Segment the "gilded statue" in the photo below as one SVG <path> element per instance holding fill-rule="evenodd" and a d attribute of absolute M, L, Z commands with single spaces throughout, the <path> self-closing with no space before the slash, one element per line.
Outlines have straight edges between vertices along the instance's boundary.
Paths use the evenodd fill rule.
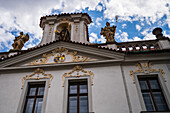
<path fill-rule="evenodd" d="M 64 26 L 61 32 L 60 33 L 60 40 L 70 40 L 70 37 L 68 29 Z"/>
<path fill-rule="evenodd" d="M 11 45 L 13 46 L 13 50 L 21 50 L 24 45 L 29 39 L 29 35 L 27 34 L 23 34 L 23 32 L 20 32 L 20 35 L 16 37 L 15 36 L 14 43 Z"/>
<path fill-rule="evenodd" d="M 105 38 L 107 41 L 108 42 L 115 42 L 114 36 L 116 31 L 116 26 L 113 26 L 111 27 L 109 22 L 106 22 L 106 26 L 103 28 L 101 28 L 101 33 L 99 34 L 105 36 Z"/>
<path fill-rule="evenodd" d="M 56 36 L 56 40 L 58 37 L 58 39 L 62 40 L 66 40 L 66 41 L 70 40 L 70 36 L 69 29 L 70 25 L 63 23 L 65 24 L 62 24 L 58 26 L 56 31 L 55 32 L 57 37 Z"/>

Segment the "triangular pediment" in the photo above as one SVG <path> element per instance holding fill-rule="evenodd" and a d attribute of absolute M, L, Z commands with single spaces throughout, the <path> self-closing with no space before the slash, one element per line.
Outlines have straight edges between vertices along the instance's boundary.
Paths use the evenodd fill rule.
<path fill-rule="evenodd" d="M 93 61 L 98 60 L 98 59 L 87 57 L 89 56 L 83 56 L 79 54 L 78 55 L 78 51 L 70 50 L 63 47 L 59 47 L 55 49 L 48 53 L 44 53 L 41 58 L 39 58 L 29 63 L 25 64 L 26 65 L 37 65 L 52 64 L 68 63 L 75 62 L 80 62 Z"/>
<path fill-rule="evenodd" d="M 115 59 L 119 59 L 123 60 L 124 56 L 124 54 L 113 51 L 108 50 L 104 49 L 100 49 L 95 47 L 73 43 L 65 42 L 61 41 L 59 42 L 54 43 L 44 46 L 40 47 L 25 53 L 17 56 L 13 57 L 1 62 L 0 67 L 18 67 L 22 66 L 45 65 L 61 64 L 65 63 L 82 62 L 91 62 L 107 60 Z"/>

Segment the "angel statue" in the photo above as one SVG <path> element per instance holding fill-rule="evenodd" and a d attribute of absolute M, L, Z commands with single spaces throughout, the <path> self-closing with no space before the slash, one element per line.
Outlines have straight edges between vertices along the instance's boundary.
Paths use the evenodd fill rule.
<path fill-rule="evenodd" d="M 20 32 L 20 35 L 16 37 L 15 36 L 14 43 L 11 45 L 13 46 L 13 50 L 21 50 L 24 45 L 24 43 L 26 43 L 29 39 L 29 35 L 27 34 L 23 34 L 23 32 Z"/>

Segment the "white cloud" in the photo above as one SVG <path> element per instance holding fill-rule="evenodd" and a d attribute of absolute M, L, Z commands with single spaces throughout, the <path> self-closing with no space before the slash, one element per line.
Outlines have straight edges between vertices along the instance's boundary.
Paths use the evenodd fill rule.
<path fill-rule="evenodd" d="M 136 24 L 136 28 L 139 32 L 141 30 L 141 26 L 137 25 Z"/>
<path fill-rule="evenodd" d="M 96 24 L 92 23 L 89 25 L 88 24 L 88 28 L 90 28 L 94 26 Z"/>
<path fill-rule="evenodd" d="M 97 11 L 102 11 L 102 7 L 103 6 L 99 5 L 96 7 Z"/>
<path fill-rule="evenodd" d="M 106 41 L 105 37 L 101 36 L 102 37 L 98 38 L 97 34 L 92 32 L 90 35 L 89 39 L 91 43 L 98 42 L 105 43 Z"/>
<path fill-rule="evenodd" d="M 144 23 L 141 23 L 141 26 L 144 26 Z"/>
<path fill-rule="evenodd" d="M 76 10 L 80 10 L 80 12 L 83 8 L 84 9 L 88 7 L 88 10 L 95 10 L 96 7 L 100 1 L 101 0 L 90 0 L 92 1 L 86 0 L 82 0 L 84 1 L 78 0 L 80 1 L 76 0 L 72 0 L 71 2 L 68 0 L 63 0 L 63 4 L 64 2 L 64 7 L 61 8 L 62 12 L 74 12 Z M 57 5 L 57 2 L 53 2 L 56 3 Z M 57 6 L 56 9 L 58 9 Z M 62 0 L 59 0 L 61 1 L 62 1 Z"/>
<path fill-rule="evenodd" d="M 6 32 L 1 32 L 0 37 L 2 38 L 3 36 L 3 39 L 0 39 L 0 45 L 5 44 L 6 47 L 11 47 L 11 45 L 13 42 L 14 37 L 16 37 L 10 33 L 14 30 L 18 32 L 18 31 L 22 31 L 25 33 L 29 32 L 30 34 L 34 34 L 34 37 L 30 37 L 30 41 L 32 39 L 36 39 L 40 41 L 40 40 L 42 36 L 42 30 L 39 26 L 40 18 L 41 17 L 46 14 L 50 14 L 51 7 L 52 9 L 53 7 L 57 6 L 52 3 L 56 2 L 58 2 L 54 0 L 46 2 L 44 0 L 44 2 L 29 0 L 30 1 L 26 1 L 14 0 L 16 1 L 11 0 L 7 0 L 5 1 L 0 1 L 0 15 L 1 13 L 0 20 L 0 27 Z M 5 43 L 9 41 L 11 43 Z M 59 0 L 58 3 L 60 3 Z M 7 37 L 8 35 L 8 39 Z M 59 5 L 58 6 L 59 8 Z"/>
<path fill-rule="evenodd" d="M 140 18 L 142 22 L 145 16 L 145 20 L 148 20 L 148 24 L 150 24 L 150 22 L 154 23 L 165 15 L 166 15 L 170 18 L 169 8 L 165 6 L 168 2 L 169 4 L 169 0 L 159 0 L 155 2 L 154 0 L 110 0 L 104 3 L 106 8 L 106 10 L 104 12 L 105 18 L 114 19 L 116 15 L 119 15 L 120 17 L 119 19 L 123 20 L 132 21 L 133 19 L 135 20 L 139 20 Z M 170 27 L 170 23 L 168 20 L 167 22 L 167 24 L 168 22 Z M 134 18 L 129 18 L 131 17 L 136 17 Z"/>
<path fill-rule="evenodd" d="M 101 34 L 101 38 L 96 41 L 98 42 L 105 43 L 106 41 L 105 36 L 104 38 Z"/>
<path fill-rule="evenodd" d="M 98 39 L 97 34 L 93 33 L 91 33 L 89 39 L 91 43 L 93 43 Z"/>
<path fill-rule="evenodd" d="M 0 48 L 2 48 L 2 44 L 3 44 L 7 47 L 11 47 L 11 45 L 9 45 L 13 42 L 14 36 L 10 32 L 14 30 L 19 31 L 24 31 L 24 33 L 30 32 L 28 33 L 33 34 L 34 34 L 34 37 L 29 38 L 34 40 L 36 39 L 40 41 L 42 36 L 42 29 L 39 27 L 40 17 L 50 14 L 52 9 L 56 9 L 66 13 L 69 12 L 80 11 L 83 9 L 88 8 L 88 10 L 96 10 L 100 11 L 105 7 L 104 13 L 104 17 L 110 19 L 112 22 L 115 18 L 115 15 L 119 15 L 119 19 L 120 21 L 125 20 L 127 20 L 131 22 L 134 20 L 139 20 L 142 22 L 147 21 L 148 24 L 155 23 L 161 18 L 165 15 L 167 16 L 167 19 L 165 19 L 165 23 L 167 23 L 170 29 L 170 18 L 169 7 L 166 7 L 166 4 L 170 1 L 168 0 L 159 0 L 155 2 L 154 0 L 101 0 L 91 0 L 93 1 L 85 0 L 81 1 L 73 0 L 71 2 L 67 0 L 49 0 L 51 1 L 43 0 L 25 0 L 1 0 L 0 3 L 0 28 L 2 25 L 0 36 Z M 96 20 L 97 25 L 100 25 L 100 20 L 102 19 L 98 19 L 98 21 Z M 121 40 L 124 40 L 122 41 L 128 40 L 128 36 Z M 28 42 L 26 47 L 31 47 L 29 44 L 32 42 Z M 147 32 L 142 32 L 145 37 Z M 102 3 L 102 6 L 101 6 L 97 4 Z M 95 39 L 102 39 L 102 37 Z M 143 24 L 140 25 L 143 26 Z M 36 43 L 32 44 L 33 45 Z"/>
<path fill-rule="evenodd" d="M 122 28 L 126 28 L 127 26 L 127 24 L 123 24 L 122 27 Z"/>
<path fill-rule="evenodd" d="M 101 25 L 100 21 L 102 21 L 102 19 L 97 17 L 96 22 L 97 26 L 100 26 Z"/>
<path fill-rule="evenodd" d="M 149 30 L 150 29 L 146 29 L 142 31 L 141 34 L 143 35 L 147 35 Z"/>
<path fill-rule="evenodd" d="M 147 33 L 143 39 L 144 40 L 153 40 L 157 38 L 152 34 L 152 33 L 151 31 L 151 33 Z"/>
<path fill-rule="evenodd" d="M 134 39 L 132 40 L 137 41 L 141 41 L 142 39 L 136 36 L 132 38 Z"/>
<path fill-rule="evenodd" d="M 121 41 L 123 42 L 130 41 L 132 40 L 130 39 L 128 39 L 128 33 L 127 32 L 124 32 L 120 33 L 116 33 L 116 36 L 115 37 Z"/>
<path fill-rule="evenodd" d="M 2 28 L 0 28 L 0 42 L 3 43 L 5 47 L 11 48 L 9 44 L 10 43 L 11 45 L 14 39 L 14 37 L 11 33 L 7 32 Z M 3 49 L 4 48 L 0 43 L 0 49 Z"/>
<path fill-rule="evenodd" d="M 50 14 L 52 9 L 56 9 L 61 11 L 62 12 L 66 13 L 69 12 L 80 11 L 88 7 L 89 10 L 95 10 L 96 7 L 99 11 L 100 9 L 101 8 L 97 5 L 100 1 L 101 0 L 96 0 L 90 1 L 86 0 L 82 1 L 72 0 L 71 2 L 67 0 L 52 0 L 48 1 L 44 0 L 26 0 L 28 1 L 22 0 L 1 0 L 0 3 L 0 15 L 1 13 L 0 20 L 0 27 L 2 26 L 5 32 L 6 31 L 11 31 L 15 30 L 18 31 L 22 31 L 25 33 L 29 32 L 29 33 L 34 35 L 34 37 L 29 38 L 32 39 L 38 39 L 40 42 L 42 35 L 42 30 L 39 26 L 40 21 L 40 17 L 45 16 L 43 15 L 48 15 Z M 6 37 L 4 40 L 0 39 L 0 45 L 9 40 Z M 9 34 L 6 33 L 2 35 L 2 32 L 0 36 L 1 37 L 4 35 L 8 36 Z M 15 38 L 13 37 L 15 36 L 10 33 L 11 38 Z M 11 39 L 10 42 L 12 43 Z M 10 46 L 12 45 L 7 45 Z M 26 46 L 29 47 L 31 46 Z"/>
<path fill-rule="evenodd" d="M 170 34 L 166 34 L 168 33 L 165 31 L 163 31 L 163 36 L 168 37 L 170 40 Z"/>

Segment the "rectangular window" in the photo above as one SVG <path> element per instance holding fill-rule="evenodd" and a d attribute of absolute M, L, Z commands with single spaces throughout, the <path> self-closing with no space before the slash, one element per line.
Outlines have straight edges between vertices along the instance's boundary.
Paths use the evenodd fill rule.
<path fill-rule="evenodd" d="M 24 107 L 23 113 L 41 113 L 42 106 L 44 94 L 45 84 L 29 84 L 28 89 L 27 96 L 26 94 L 26 99 Z"/>
<path fill-rule="evenodd" d="M 78 81 L 69 81 L 68 97 L 68 113 L 88 113 L 88 89 L 87 80 L 80 80 Z"/>
<path fill-rule="evenodd" d="M 157 78 L 158 77 L 147 77 L 143 78 L 139 78 L 139 82 L 140 86 L 144 101 L 147 111 L 169 111 L 168 107 L 163 94 L 161 87 Z"/>

